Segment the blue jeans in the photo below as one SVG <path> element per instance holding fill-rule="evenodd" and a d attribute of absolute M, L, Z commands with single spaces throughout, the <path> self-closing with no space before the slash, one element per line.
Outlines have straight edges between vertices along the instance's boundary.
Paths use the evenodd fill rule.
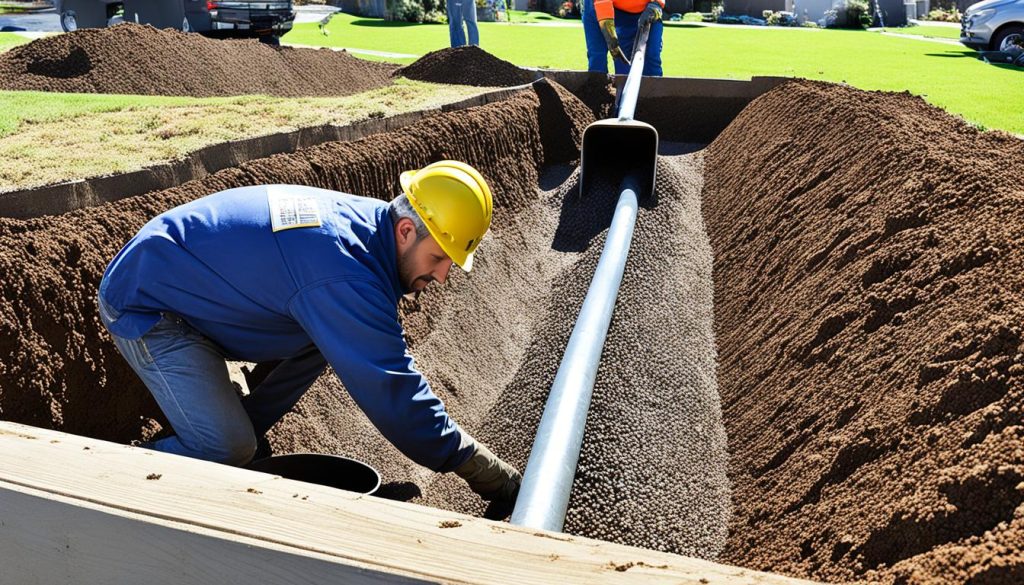
<path fill-rule="evenodd" d="M 468 32 L 468 45 L 479 45 L 479 34 L 478 30 L 475 0 L 446 0 L 446 7 L 449 24 L 450 40 L 452 48 L 467 45 L 466 32 Z M 463 22 L 465 22 L 466 31 L 463 30 Z"/>
<path fill-rule="evenodd" d="M 582 20 L 587 50 L 588 70 L 604 73 L 608 72 L 607 62 L 609 55 L 608 47 L 597 21 L 593 0 L 583 0 Z M 648 37 L 642 74 L 646 76 L 663 76 L 661 56 L 663 44 L 663 23 L 659 20 L 652 24 Z M 614 16 L 616 32 L 623 53 L 631 60 L 640 15 L 626 12 L 616 9 Z M 627 75 L 630 68 L 618 59 L 613 59 L 616 74 Z"/>
<path fill-rule="evenodd" d="M 243 402 L 229 378 L 224 351 L 177 315 L 165 313 L 160 321 L 139 339 L 130 340 L 111 334 L 115 345 L 152 394 L 176 433 L 153 444 L 154 450 L 237 466 L 251 462 L 256 449 L 256 437 L 262 435 L 290 410 L 308 388 L 326 369 L 326 360 L 314 346 L 304 353 L 280 362 Z M 107 327 L 120 316 L 100 298 L 99 302 L 101 322 Z"/>

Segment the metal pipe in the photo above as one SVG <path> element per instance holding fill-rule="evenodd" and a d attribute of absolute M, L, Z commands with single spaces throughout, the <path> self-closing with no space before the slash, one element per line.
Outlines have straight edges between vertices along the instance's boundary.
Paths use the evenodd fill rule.
<path fill-rule="evenodd" d="M 511 519 L 512 524 L 554 531 L 562 530 L 579 455 L 597 369 L 623 274 L 637 214 L 637 193 L 640 183 L 631 176 L 623 180 L 619 199 L 600 259 L 550 392 L 525 471 L 524 477 Z"/>
<path fill-rule="evenodd" d="M 629 72 L 621 94 L 618 107 L 618 119 L 624 121 L 633 119 L 639 92 L 644 64 L 644 60 L 650 25 L 646 25 L 638 32 Z"/>

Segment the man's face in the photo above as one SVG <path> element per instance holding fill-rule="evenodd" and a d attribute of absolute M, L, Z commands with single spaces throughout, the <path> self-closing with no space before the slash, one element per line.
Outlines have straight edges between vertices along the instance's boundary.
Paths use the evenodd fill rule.
<path fill-rule="evenodd" d="M 401 218 L 395 226 L 398 268 L 398 274 L 404 293 L 422 292 L 430 282 L 436 281 L 442 284 L 446 281 L 453 262 L 430 235 L 418 240 L 416 236 L 415 224 L 409 218 Z"/>

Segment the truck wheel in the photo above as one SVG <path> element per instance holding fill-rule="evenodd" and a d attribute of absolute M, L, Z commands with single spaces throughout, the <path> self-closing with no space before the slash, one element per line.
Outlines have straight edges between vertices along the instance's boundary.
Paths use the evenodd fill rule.
<path fill-rule="evenodd" d="M 72 32 L 77 30 L 77 16 L 74 10 L 67 10 L 60 13 L 60 21 L 62 29 L 66 32 Z"/>
<path fill-rule="evenodd" d="M 993 50 L 999 51 L 1008 52 L 1016 48 L 1024 49 L 1024 26 L 1014 25 L 1001 30 L 993 39 L 992 46 Z"/>

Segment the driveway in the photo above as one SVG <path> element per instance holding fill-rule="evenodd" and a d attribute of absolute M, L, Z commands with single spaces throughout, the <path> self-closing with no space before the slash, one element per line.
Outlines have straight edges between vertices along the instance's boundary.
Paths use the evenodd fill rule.
<path fill-rule="evenodd" d="M 25 36 L 36 37 L 40 36 L 38 33 L 46 33 L 63 32 L 60 25 L 59 16 L 54 8 L 42 11 L 27 13 L 0 14 L 0 31 L 11 32 L 22 32 L 37 33 Z M 332 6 L 322 6 L 310 5 L 308 6 L 296 6 L 296 23 L 317 22 L 329 15 L 341 10 Z"/>
<path fill-rule="evenodd" d="M 0 31 L 13 32 L 45 33 L 62 32 L 58 15 L 53 8 L 45 11 L 26 13 L 0 14 Z M 36 37 L 40 35 L 24 35 Z"/>

